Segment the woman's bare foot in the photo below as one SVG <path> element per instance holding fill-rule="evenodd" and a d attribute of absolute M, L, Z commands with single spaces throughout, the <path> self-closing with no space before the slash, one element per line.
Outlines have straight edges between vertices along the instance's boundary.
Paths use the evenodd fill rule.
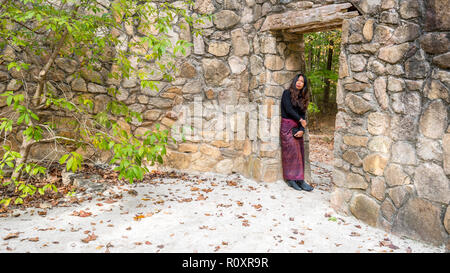
<path fill-rule="evenodd" d="M 304 132 L 302 131 L 298 131 L 294 136 L 299 138 L 302 137 Z"/>

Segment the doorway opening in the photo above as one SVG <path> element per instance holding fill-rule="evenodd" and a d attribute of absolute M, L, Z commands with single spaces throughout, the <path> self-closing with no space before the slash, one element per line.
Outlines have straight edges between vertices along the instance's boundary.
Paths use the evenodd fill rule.
<path fill-rule="evenodd" d="M 309 81 L 309 91 L 311 95 L 311 100 L 308 108 L 309 138 L 309 159 L 311 171 L 311 180 L 315 183 L 322 186 L 331 184 L 333 166 L 334 136 L 336 115 L 338 111 L 336 101 L 337 82 L 339 77 L 339 60 L 341 40 L 341 29 L 335 29 L 327 31 L 307 33 L 304 34 L 304 49 L 305 73 Z"/>

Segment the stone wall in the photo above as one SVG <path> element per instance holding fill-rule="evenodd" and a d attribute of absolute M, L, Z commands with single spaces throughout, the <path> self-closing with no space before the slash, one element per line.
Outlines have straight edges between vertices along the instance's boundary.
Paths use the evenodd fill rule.
<path fill-rule="evenodd" d="M 330 201 L 334 208 L 352 215 L 374 226 L 382 227 L 389 231 L 436 244 L 448 244 L 450 228 L 449 207 L 450 195 L 449 140 L 450 136 L 449 117 L 449 100 L 450 74 L 449 69 L 450 25 L 448 9 L 444 8 L 450 1 L 381 0 L 377 1 L 360 1 L 354 4 L 363 12 L 361 16 L 344 21 L 342 28 L 342 41 L 337 101 L 339 111 L 336 118 L 335 149 L 334 191 Z"/>
<path fill-rule="evenodd" d="M 103 107 L 109 98 L 106 93 L 106 87 L 115 86 L 121 92 L 117 98 L 144 115 L 143 123 L 134 122 L 128 130 L 137 134 L 155 126 L 157 122 L 165 128 L 193 125 L 193 135 L 188 134 L 184 143 L 171 144 L 165 160 L 167 166 L 183 170 L 210 171 L 228 174 L 235 172 L 257 180 L 270 182 L 282 179 L 279 139 L 280 96 L 297 72 L 304 71 L 304 46 L 302 33 L 291 33 L 287 31 L 260 31 L 268 16 L 295 10 L 314 10 L 319 7 L 339 3 L 352 3 L 359 12 L 359 16 L 342 21 L 342 39 L 337 101 L 339 111 L 336 118 L 334 187 L 330 203 L 336 210 L 350 214 L 374 226 L 436 244 L 448 244 L 450 228 L 450 186 L 449 182 L 450 166 L 449 90 L 450 86 L 449 57 L 450 17 L 446 9 L 449 1 L 390 0 L 308 1 L 274 0 L 197 0 L 193 12 L 214 14 L 216 19 L 201 26 L 204 34 L 192 37 L 189 30 L 176 26 L 171 34 L 174 40 L 181 38 L 194 43 L 185 56 L 177 60 L 179 72 L 174 82 L 161 81 L 159 93 L 141 88 L 137 79 L 121 80 L 108 79 L 106 75 L 115 67 L 102 66 L 92 73 L 81 73 L 81 79 L 73 76 L 79 65 L 79 60 L 57 60 L 57 70 L 52 72 L 56 83 L 54 88 L 64 88 L 91 96 L 96 101 L 96 109 Z M 20 93 L 23 87 L 18 81 L 25 75 L 8 71 L 0 65 L 0 92 L 10 89 Z M 126 40 L 145 33 L 137 25 L 124 25 L 128 35 L 120 38 Z M 18 53 L 7 47 L 2 54 L 13 58 Z M 156 73 L 152 80 L 163 80 Z"/>

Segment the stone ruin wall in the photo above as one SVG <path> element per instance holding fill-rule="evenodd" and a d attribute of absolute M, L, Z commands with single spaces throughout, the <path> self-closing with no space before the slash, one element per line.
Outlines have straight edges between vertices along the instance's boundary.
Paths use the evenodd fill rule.
<path fill-rule="evenodd" d="M 450 129 L 448 125 L 450 76 L 449 63 L 450 16 L 445 11 L 450 1 L 389 0 L 307 1 L 273 0 L 197 0 L 193 12 L 210 13 L 215 14 L 215 20 L 203 26 L 203 34 L 197 37 L 177 26 L 171 34 L 175 40 L 181 38 L 193 43 L 186 56 L 177 60 L 180 70 L 174 82 L 160 82 L 160 93 L 141 89 L 137 79 L 117 81 L 106 76 L 114 67 L 103 66 L 93 73 L 81 73 L 81 78 L 74 77 L 78 64 L 77 60 L 57 60 L 57 70 L 51 72 L 56 87 L 92 96 L 98 111 L 110 100 L 105 89 L 113 85 L 122 92 L 118 98 L 136 111 L 143 113 L 144 121 L 140 123 L 134 122 L 128 131 L 138 134 L 160 123 L 164 129 L 187 121 L 182 109 L 190 109 L 195 132 L 208 136 L 210 140 L 190 138 L 185 143 L 171 144 L 165 161 L 168 166 L 181 170 L 210 171 L 227 174 L 238 173 L 259 181 L 274 181 L 282 179 L 278 133 L 280 96 L 297 72 L 304 71 L 303 35 L 277 31 L 261 31 L 261 27 L 268 16 L 292 10 L 306 10 L 330 4 L 352 2 L 361 15 L 342 22 L 342 37 L 337 102 L 339 112 L 336 117 L 334 187 L 331 197 L 331 206 L 338 211 L 352 215 L 372 225 L 396 233 L 436 244 L 449 244 L 450 220 L 450 183 Z M 0 63 L 0 90 L 24 91 L 20 81 L 24 75 L 13 71 L 8 72 Z M 231 119 L 229 129 L 218 121 L 223 117 L 234 117 L 242 114 L 239 110 L 227 109 L 227 105 L 256 106 L 245 114 L 245 124 L 238 124 Z M 143 34 L 138 26 L 124 25 L 128 39 Z M 18 52 L 7 47 L 2 53 L 12 59 Z M 236 137 L 238 126 L 245 126 L 245 139 Z M 37 157 L 49 147 L 43 147 L 33 155 Z M 200 118 L 203 123 L 196 129 L 196 123 Z M 201 108 L 196 110 L 195 101 L 200 102 Z M 6 106 L 4 101 L 0 100 L 0 107 Z M 264 122 L 269 127 L 258 127 Z M 151 79 L 160 80 L 157 75 Z M 63 123 L 67 117 L 60 117 Z M 104 161 L 108 155 L 101 155 Z"/>
<path fill-rule="evenodd" d="M 336 118 L 334 182 L 336 186 L 331 197 L 331 203 L 334 208 L 352 215 L 374 226 L 381 227 L 388 231 L 433 243 L 437 245 L 446 244 L 448 249 L 450 226 L 450 175 L 450 129 L 449 124 L 450 50 L 450 18 L 448 10 L 449 1 L 384 0 L 380 1 L 359 1 L 359 8 L 364 15 L 345 21 L 342 27 L 342 48 L 337 97 L 338 113 Z"/>

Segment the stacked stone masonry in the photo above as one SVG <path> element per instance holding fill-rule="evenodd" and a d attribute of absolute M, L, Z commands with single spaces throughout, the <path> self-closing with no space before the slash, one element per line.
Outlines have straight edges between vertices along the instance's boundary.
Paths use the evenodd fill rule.
<path fill-rule="evenodd" d="M 143 115 L 143 122 L 135 122 L 126 129 L 137 134 L 153 128 L 157 122 L 167 129 L 181 121 L 186 122 L 186 107 L 192 114 L 191 121 L 197 137 L 191 137 L 185 142 L 170 145 L 165 161 L 168 166 L 181 170 L 212 171 L 226 174 L 238 173 L 257 180 L 269 182 L 282 179 L 279 139 L 279 107 L 281 94 L 296 74 L 304 71 L 304 52 L 303 33 L 309 28 L 260 30 L 271 15 L 309 11 L 314 15 L 318 8 L 351 3 L 352 16 L 329 22 L 315 28 L 323 30 L 323 26 L 342 29 L 342 38 L 337 96 L 338 113 L 336 119 L 332 205 L 338 211 L 352 215 L 372 225 L 396 233 L 439 245 L 450 245 L 450 129 L 449 125 L 450 75 L 450 27 L 449 0 L 350 0 L 346 1 L 320 0 L 305 1 L 283 0 L 197 0 L 191 12 L 214 14 L 214 20 L 200 26 L 203 30 L 202 35 L 196 36 L 177 25 L 170 34 L 174 41 L 180 38 L 193 43 L 186 56 L 180 56 L 177 60 L 179 71 L 174 82 L 164 82 L 160 74 L 154 74 L 151 80 L 160 80 L 158 93 L 141 88 L 136 77 L 126 80 L 108 79 L 107 74 L 114 71 L 115 67 L 99 66 L 96 71 L 87 73 L 81 70 L 81 77 L 74 76 L 79 70 L 80 60 L 57 59 L 57 69 L 50 74 L 55 85 L 47 88 L 62 88 L 91 97 L 95 102 L 94 112 L 105 107 L 110 98 L 106 91 L 111 85 L 119 89 L 118 99 Z M 8 70 L 0 64 L 0 92 L 7 90 L 18 92 L 24 90 L 21 82 L 31 75 Z M 124 24 L 128 39 L 150 32 L 136 25 Z M 220 119 L 227 115 L 234 117 L 242 114 L 246 123 L 241 124 L 232 119 L 221 127 Z M 12 60 L 20 53 L 7 46 L 1 54 Z M 239 125 L 245 128 L 245 136 L 237 137 Z M 261 107 L 255 116 L 251 110 L 254 105 Z M 0 98 L 0 107 L 5 107 L 5 101 Z M 244 107 L 244 111 L 229 106 Z M 201 102 L 199 110 L 194 102 Z M 34 152 L 35 158 L 43 153 Z M 60 117 L 63 124 L 66 117 Z"/>

